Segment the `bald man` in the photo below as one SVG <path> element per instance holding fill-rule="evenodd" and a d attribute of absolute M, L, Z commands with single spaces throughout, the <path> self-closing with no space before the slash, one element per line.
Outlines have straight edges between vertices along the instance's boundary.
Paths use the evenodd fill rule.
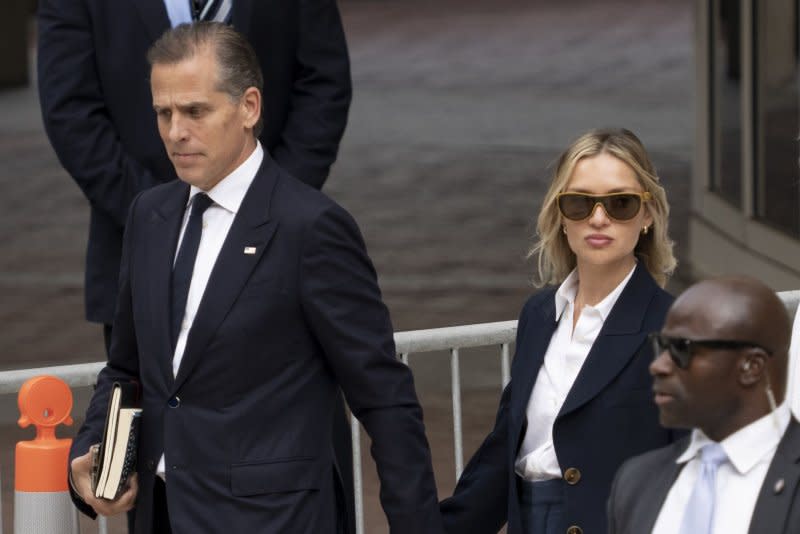
<path fill-rule="evenodd" d="M 686 290 L 671 306 L 661 333 L 651 335 L 657 356 L 649 368 L 654 380 L 654 399 L 660 411 L 660 421 L 665 427 L 693 429 L 688 438 L 629 460 L 618 471 L 608 504 L 609 534 L 786 534 L 800 532 L 800 427 L 784 401 L 791 322 L 781 301 L 771 289 L 753 278 L 727 277 L 700 282 Z"/>

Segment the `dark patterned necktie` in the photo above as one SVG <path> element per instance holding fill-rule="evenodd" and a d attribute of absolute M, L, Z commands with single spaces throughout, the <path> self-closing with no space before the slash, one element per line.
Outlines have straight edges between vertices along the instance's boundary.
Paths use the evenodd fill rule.
<path fill-rule="evenodd" d="M 230 14 L 233 0 L 190 0 L 190 4 L 193 20 L 198 21 L 211 21 L 227 23 L 230 22 Z"/>
<path fill-rule="evenodd" d="M 202 217 L 204 212 L 210 205 L 212 201 L 205 193 L 198 193 L 192 201 L 191 212 L 184 232 L 179 251 L 176 258 L 172 273 L 171 325 L 172 347 L 174 351 L 181 329 L 181 325 L 185 312 L 187 298 L 192 278 L 193 270 L 202 234 Z"/>

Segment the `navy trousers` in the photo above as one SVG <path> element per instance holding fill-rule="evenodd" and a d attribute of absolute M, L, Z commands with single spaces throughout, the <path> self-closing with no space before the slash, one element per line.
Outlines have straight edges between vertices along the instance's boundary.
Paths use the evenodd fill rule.
<path fill-rule="evenodd" d="M 527 534 L 563 534 L 564 530 L 563 522 L 564 502 L 564 480 L 556 479 L 539 482 L 531 482 L 518 478 L 519 497 L 523 531 Z"/>

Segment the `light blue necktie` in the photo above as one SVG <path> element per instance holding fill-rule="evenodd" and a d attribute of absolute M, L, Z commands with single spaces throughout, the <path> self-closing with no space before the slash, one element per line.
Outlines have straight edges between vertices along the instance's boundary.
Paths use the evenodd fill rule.
<path fill-rule="evenodd" d="M 686 507 L 681 525 L 680 534 L 711 534 L 713 525 L 716 489 L 716 477 L 719 466 L 727 460 L 727 456 L 720 443 L 710 443 L 702 448 L 700 452 L 701 466 L 696 483 Z"/>

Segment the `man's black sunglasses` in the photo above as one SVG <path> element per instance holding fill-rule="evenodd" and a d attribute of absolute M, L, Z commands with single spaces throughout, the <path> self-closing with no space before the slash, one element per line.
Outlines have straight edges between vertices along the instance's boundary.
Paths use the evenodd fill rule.
<path fill-rule="evenodd" d="M 694 353 L 694 349 L 703 347 L 711 349 L 733 350 L 745 348 L 757 348 L 763 350 L 767 355 L 771 356 L 772 352 L 756 342 L 733 340 L 720 340 L 716 339 L 708 340 L 694 340 L 683 338 L 665 336 L 657 332 L 650 333 L 648 337 L 654 348 L 654 352 L 656 357 L 664 351 L 668 352 L 672 360 L 676 366 L 682 369 L 687 369 Z"/>

